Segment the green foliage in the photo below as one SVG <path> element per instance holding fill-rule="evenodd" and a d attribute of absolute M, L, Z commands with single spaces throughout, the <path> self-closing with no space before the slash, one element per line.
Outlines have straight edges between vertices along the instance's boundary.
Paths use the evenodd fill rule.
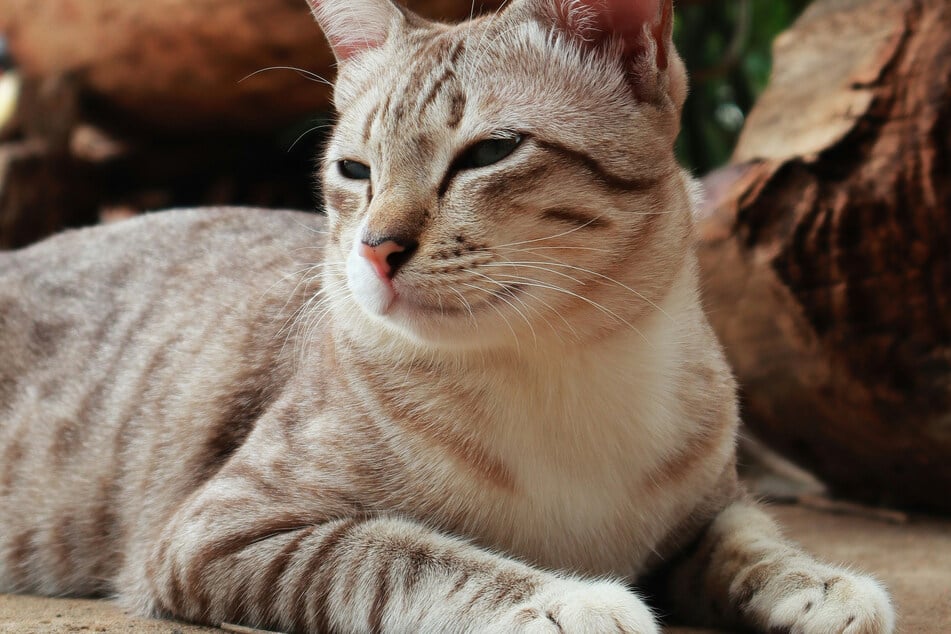
<path fill-rule="evenodd" d="M 675 43 L 686 64 L 691 77 L 691 91 L 684 109 L 683 130 L 677 143 L 677 152 L 681 162 L 698 174 L 702 174 L 728 161 L 747 113 L 768 82 L 771 65 L 771 47 L 773 39 L 791 24 L 810 0 L 711 0 L 706 2 L 680 4 L 677 8 L 678 17 L 675 26 Z"/>

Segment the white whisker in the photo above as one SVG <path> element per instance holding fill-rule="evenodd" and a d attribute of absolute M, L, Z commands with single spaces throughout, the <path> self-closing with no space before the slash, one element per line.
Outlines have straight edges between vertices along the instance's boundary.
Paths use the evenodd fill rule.
<path fill-rule="evenodd" d="M 630 328 L 646 342 L 648 346 L 654 347 L 649 339 L 638 328 L 622 317 L 613 311 L 594 301 L 570 290 L 543 282 L 521 281 L 518 283 L 530 286 L 535 286 L 567 294 L 589 304 L 596 309 L 622 323 Z M 531 279 L 520 276 L 511 276 L 503 275 L 503 277 L 510 277 L 514 280 L 526 280 Z"/>
<path fill-rule="evenodd" d="M 476 324 L 477 322 L 473 309 L 470 303 L 461 292 L 454 287 L 450 286 L 450 290 L 458 296 L 466 309 L 470 319 L 473 324 Z"/>
<path fill-rule="evenodd" d="M 328 86 L 332 86 L 332 82 L 317 74 L 307 70 L 291 66 L 273 66 L 262 68 L 247 75 L 236 83 L 241 83 L 248 79 L 266 71 L 277 70 L 288 70 L 293 71 L 299 75 L 310 81 L 323 84 Z"/>
<path fill-rule="evenodd" d="M 565 245 L 563 246 L 541 246 L 515 249 L 513 248 L 506 249 L 515 252 L 528 252 L 532 253 L 544 250 L 554 250 L 558 251 L 565 250 L 580 250 L 612 254 L 614 250 L 590 247 L 572 246 Z M 500 247 L 492 247 L 495 248 L 502 248 Z"/>
<path fill-rule="evenodd" d="M 287 152 L 290 152 L 297 144 L 302 139 L 310 133 L 320 129 L 328 128 L 332 128 L 334 124 L 324 123 L 310 128 L 298 136 L 290 146 L 288 147 Z"/>
<path fill-rule="evenodd" d="M 551 312 L 559 316 L 565 324 L 568 329 L 570 329 L 577 339 L 577 332 L 564 316 L 554 309 L 551 305 L 535 295 L 527 292 L 520 286 L 519 290 L 527 295 L 535 301 L 541 304 Z M 517 300 L 528 311 L 542 319 L 548 326 L 552 333 L 560 337 L 560 333 L 541 311 L 534 310 L 517 295 L 513 295 L 512 298 Z M 494 284 L 506 289 L 506 285 L 496 280 L 489 276 L 475 271 L 471 271 L 475 274 L 493 284 Z"/>
<path fill-rule="evenodd" d="M 577 271 L 606 281 L 616 285 L 630 292 L 654 308 L 669 319 L 674 320 L 663 308 L 641 293 L 627 285 L 615 279 L 587 268 L 556 261 L 550 261 L 546 262 L 514 262 L 508 266 L 524 266 L 528 267 L 531 265 L 542 268 L 551 266 L 564 268 Z M 507 263 L 493 263 L 504 267 Z M 548 271 L 554 274 L 559 274 L 555 271 Z"/>
<path fill-rule="evenodd" d="M 545 241 L 569 235 L 586 227 L 590 224 L 598 219 L 598 217 L 596 217 L 583 224 L 566 231 L 544 237 L 498 245 L 491 248 L 498 249 Z"/>
<path fill-rule="evenodd" d="M 487 280 L 498 285 L 502 289 L 502 293 L 492 293 L 493 297 L 497 298 L 504 302 L 508 305 L 526 322 L 533 337 L 533 343 L 537 348 L 537 335 L 531 322 L 526 315 L 506 298 L 505 294 L 509 294 L 509 298 L 514 299 L 516 298 L 511 294 L 511 289 L 487 276 L 481 275 Z"/>
<path fill-rule="evenodd" d="M 504 314 L 493 302 L 490 301 L 485 303 L 498 313 L 500 317 L 512 334 L 515 344 L 517 353 L 521 352 L 519 339 L 516 332 L 507 319 Z M 492 294 L 491 292 L 478 286 L 466 283 L 462 283 L 462 285 L 480 291 Z"/>
<path fill-rule="evenodd" d="M 544 271 L 572 281 L 581 286 L 585 285 L 585 282 L 565 273 L 548 269 L 546 265 L 553 263 L 537 262 L 520 262 L 506 261 L 504 262 L 496 262 L 481 264 L 480 266 L 488 268 L 495 268 L 508 267 L 517 269 L 520 267 L 524 268 Z"/>

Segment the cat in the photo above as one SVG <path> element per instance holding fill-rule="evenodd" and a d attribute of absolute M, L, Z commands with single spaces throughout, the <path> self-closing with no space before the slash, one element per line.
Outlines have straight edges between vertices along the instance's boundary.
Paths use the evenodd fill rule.
<path fill-rule="evenodd" d="M 658 632 L 658 619 L 631 584 L 647 578 L 679 620 L 769 631 L 874 633 L 893 632 L 895 617 L 886 591 L 872 578 L 816 561 L 788 542 L 736 480 L 734 444 L 738 421 L 734 380 L 702 310 L 692 243 L 693 181 L 676 163 L 672 149 L 687 88 L 684 66 L 673 47 L 671 0 L 514 0 L 499 12 L 454 25 L 430 22 L 386 0 L 308 0 L 339 62 L 334 98 L 339 117 L 319 167 L 327 214 L 223 208 L 167 211 L 111 225 L 68 232 L 19 251 L 0 253 L 0 592 L 114 596 L 135 612 L 209 624 L 226 622 L 294 632 Z"/>

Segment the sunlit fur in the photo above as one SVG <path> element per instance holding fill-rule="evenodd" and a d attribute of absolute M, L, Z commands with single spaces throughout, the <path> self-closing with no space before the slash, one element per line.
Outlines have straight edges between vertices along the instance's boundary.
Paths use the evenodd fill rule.
<path fill-rule="evenodd" d="M 327 216 L 241 210 L 178 211 L 61 236 L 0 259 L 0 590 L 55 594 L 114 593 L 131 609 L 205 623 L 236 622 L 274 630 L 361 632 L 657 632 L 653 614 L 628 584 L 646 578 L 684 620 L 804 632 L 890 632 L 895 619 L 885 591 L 869 578 L 816 562 L 786 541 L 737 483 L 733 453 L 738 421 L 734 381 L 701 308 L 692 240 L 693 184 L 674 160 L 673 145 L 686 88 L 683 66 L 670 45 L 670 3 L 641 0 L 634 14 L 653 16 L 642 27 L 613 32 L 611 9 L 636 0 L 516 0 L 500 13 L 455 26 L 430 23 L 383 0 L 312 0 L 312 7 L 341 63 L 334 96 L 339 118 L 320 167 Z M 375 272 L 360 244 L 397 237 L 420 245 L 389 282 Z M 453 170 L 461 153 L 474 142 L 516 134 L 524 140 L 510 155 L 484 168 Z M 343 159 L 370 166 L 370 180 L 345 178 L 337 165 Z"/>

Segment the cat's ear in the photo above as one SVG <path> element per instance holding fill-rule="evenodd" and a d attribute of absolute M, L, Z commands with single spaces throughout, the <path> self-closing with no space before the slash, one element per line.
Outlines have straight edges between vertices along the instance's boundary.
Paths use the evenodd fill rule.
<path fill-rule="evenodd" d="M 338 62 L 343 62 L 365 51 L 381 46 L 385 41 L 390 31 L 403 17 L 402 12 L 389 0 L 307 0 L 312 12 L 328 41 Z"/>
<path fill-rule="evenodd" d="M 629 70 L 632 87 L 639 98 L 648 101 L 669 98 L 678 112 L 686 98 L 687 86 L 685 68 L 673 45 L 672 36 L 674 23 L 672 0 L 523 0 L 531 9 L 535 17 L 576 41 L 585 48 L 607 50 L 623 55 L 625 65 Z"/>

